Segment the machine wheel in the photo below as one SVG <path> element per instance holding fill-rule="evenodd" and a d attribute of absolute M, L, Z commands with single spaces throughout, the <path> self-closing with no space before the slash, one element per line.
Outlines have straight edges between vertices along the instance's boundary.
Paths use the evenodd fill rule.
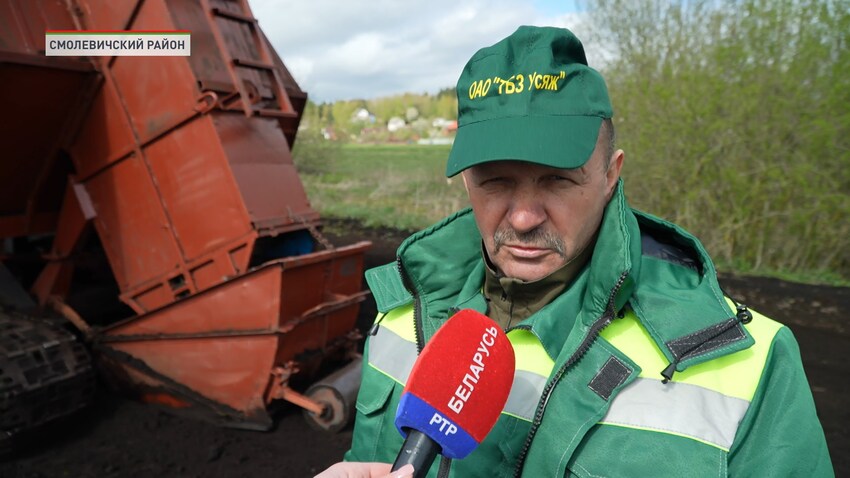
<path fill-rule="evenodd" d="M 335 433 L 343 429 L 353 419 L 355 402 L 360 383 L 362 359 L 358 358 L 333 374 L 309 387 L 305 393 L 307 397 L 326 406 L 324 411 L 320 416 L 304 409 L 304 416 L 309 425 L 314 428 Z"/>
<path fill-rule="evenodd" d="M 320 403 L 326 407 L 321 416 L 304 409 L 304 416 L 310 426 L 317 429 L 334 433 L 338 432 L 346 426 L 350 419 L 350 413 L 344 399 L 337 391 L 330 387 L 324 386 L 320 387 L 312 387 L 307 391 L 306 396 Z"/>

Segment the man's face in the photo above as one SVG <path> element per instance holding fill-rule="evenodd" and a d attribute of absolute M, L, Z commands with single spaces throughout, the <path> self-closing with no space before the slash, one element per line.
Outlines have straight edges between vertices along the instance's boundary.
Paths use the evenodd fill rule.
<path fill-rule="evenodd" d="M 478 227 L 482 235 L 486 251 L 491 261 L 505 276 L 526 281 L 538 280 L 557 270 L 579 255 L 593 238 L 600 225 L 604 209 L 613 192 L 623 160 L 622 150 L 615 152 L 606 171 L 604 156 L 605 147 L 598 147 L 584 167 L 576 169 L 558 169 L 521 161 L 496 161 L 473 166 L 462 173 Z"/>

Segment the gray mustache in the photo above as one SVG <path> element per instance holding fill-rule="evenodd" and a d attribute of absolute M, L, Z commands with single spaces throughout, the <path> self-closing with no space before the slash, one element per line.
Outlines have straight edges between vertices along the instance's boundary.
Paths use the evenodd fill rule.
<path fill-rule="evenodd" d="M 551 249 L 564 258 L 566 254 L 565 247 L 563 240 L 557 235 L 551 232 L 538 227 L 526 232 L 520 233 L 510 228 L 505 228 L 497 230 L 494 234 L 494 248 L 496 253 L 507 243 L 511 243 L 529 247 Z"/>

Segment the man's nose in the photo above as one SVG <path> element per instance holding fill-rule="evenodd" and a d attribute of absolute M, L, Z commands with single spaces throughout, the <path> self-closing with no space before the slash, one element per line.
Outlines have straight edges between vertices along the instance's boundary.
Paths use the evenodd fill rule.
<path fill-rule="evenodd" d="M 521 233 L 527 232 L 532 230 L 544 223 L 547 219 L 547 215 L 543 204 L 538 195 L 532 190 L 526 190 L 524 191 L 517 191 L 513 199 L 507 218 L 510 225 L 516 232 Z"/>

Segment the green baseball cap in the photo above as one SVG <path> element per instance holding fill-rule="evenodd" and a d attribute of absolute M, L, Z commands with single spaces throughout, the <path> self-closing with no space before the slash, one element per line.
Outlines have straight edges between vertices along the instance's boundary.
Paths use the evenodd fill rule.
<path fill-rule="evenodd" d="M 590 157 L 594 149 L 602 119 L 614 116 L 603 76 L 588 66 L 582 43 L 572 32 L 564 28 L 521 26 L 517 31 L 492 46 L 480 49 L 467 63 L 457 83 L 458 109 L 458 130 L 447 164 L 446 176 L 450 177 L 476 164 L 500 160 L 521 160 L 558 168 L 570 169 L 582 166 Z"/>

